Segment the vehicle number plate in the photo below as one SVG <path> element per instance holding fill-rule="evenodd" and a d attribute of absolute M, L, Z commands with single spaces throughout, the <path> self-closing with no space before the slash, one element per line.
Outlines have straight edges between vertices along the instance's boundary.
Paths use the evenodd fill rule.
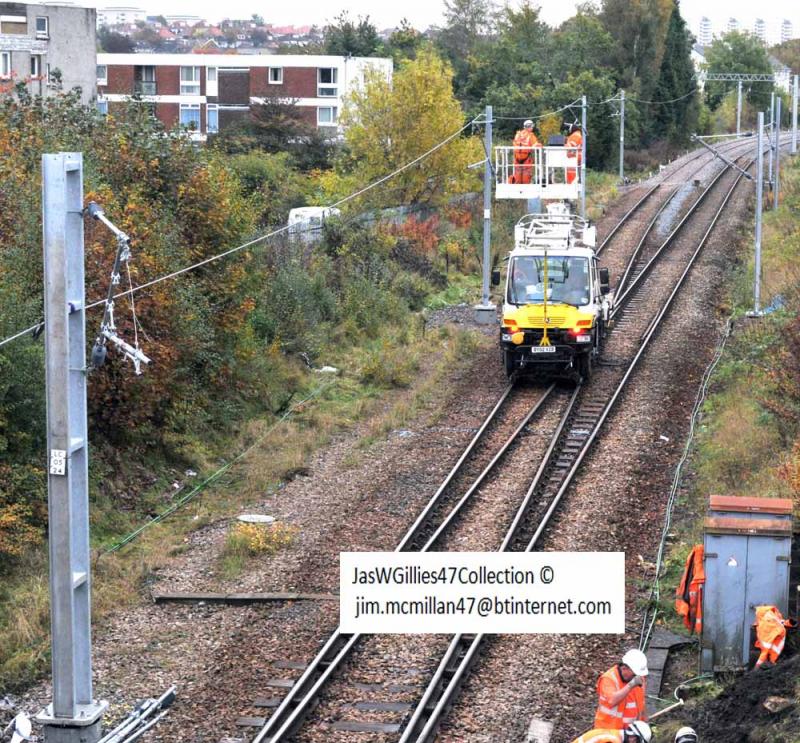
<path fill-rule="evenodd" d="M 531 353 L 535 354 L 540 353 L 556 353 L 556 346 L 535 346 L 531 348 Z"/>

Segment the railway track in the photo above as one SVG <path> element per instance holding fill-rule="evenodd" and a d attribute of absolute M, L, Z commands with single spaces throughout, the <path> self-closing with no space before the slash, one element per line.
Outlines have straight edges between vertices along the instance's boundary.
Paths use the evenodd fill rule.
<path fill-rule="evenodd" d="M 447 476 L 397 546 L 396 551 L 426 551 L 433 548 L 466 508 L 481 486 L 497 468 L 500 462 L 524 436 L 531 422 L 549 401 L 560 394 L 555 383 L 546 387 L 522 388 L 509 384 Z M 315 703 L 319 694 L 336 670 L 340 668 L 363 637 L 359 634 L 347 634 L 337 629 L 329 638 L 319 653 L 303 670 L 303 674 L 291 686 L 290 690 L 255 737 L 254 742 L 283 739 L 293 734 Z"/>
<path fill-rule="evenodd" d="M 571 395 L 555 394 L 555 386 L 547 388 L 458 500 L 445 496 L 511 393 L 509 386 L 456 464 L 398 546 L 397 551 L 438 549 L 489 476 L 549 399 L 561 398 L 561 411 L 534 478 L 521 501 L 499 550 L 529 551 L 539 538 L 640 357 L 656 330 L 718 217 L 719 211 L 659 314 L 649 320 L 642 318 L 641 323 L 646 328 L 638 351 L 626 366 L 575 389 Z M 295 734 L 329 682 L 361 638 L 357 635 L 345 635 L 337 631 L 332 635 L 313 661 L 309 664 L 252 742 L 286 740 Z M 460 635 L 452 639 L 443 654 L 431 681 L 403 730 L 401 740 L 429 740 L 476 658 L 485 637 Z M 658 218 L 677 190 L 673 189 L 650 220 L 619 285 L 625 297 L 615 318 L 620 322 L 642 315 L 643 308 L 633 290 L 645 285 L 651 268 L 686 222 L 728 171 L 727 166 L 716 176 L 663 244 L 642 264 L 642 249 Z M 650 188 L 618 223 L 605 239 L 598 250 L 603 250 L 620 230 L 663 185 L 659 183 Z M 399 731 L 402 723 L 367 723 L 350 729 L 391 734 Z M 408 703 L 379 702 L 372 705 L 372 711 L 408 712 Z M 725 197 L 721 210 L 742 176 L 738 176 Z M 691 161 L 701 158 L 706 153 L 699 153 Z M 400 690 L 403 683 L 393 685 Z"/>
<path fill-rule="evenodd" d="M 596 381 L 577 389 L 548 450 L 548 461 L 540 465 L 525 501 L 520 507 L 501 549 L 507 551 L 529 552 L 536 548 L 562 498 L 579 471 L 580 466 L 656 333 L 702 249 L 742 178 L 738 173 L 724 192 L 702 237 L 694 248 L 656 316 L 651 320 L 637 350 L 622 368 L 612 375 L 612 383 L 597 386 Z M 432 740 L 442 719 L 454 701 L 490 636 L 459 634 L 452 638 L 425 693 L 412 714 L 400 737 L 400 743 L 421 743 Z M 627 311 L 629 315 L 641 313 L 637 307 L 629 304 Z M 713 180 L 718 184 L 724 172 Z M 673 231 L 670 236 L 673 241 L 677 233 Z"/>

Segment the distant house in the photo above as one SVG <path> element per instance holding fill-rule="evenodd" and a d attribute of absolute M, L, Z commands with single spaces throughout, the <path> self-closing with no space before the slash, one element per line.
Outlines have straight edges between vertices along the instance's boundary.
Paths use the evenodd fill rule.
<path fill-rule="evenodd" d="M 63 4 L 37 4 L 0 2 L 0 90 L 13 88 L 16 83 L 23 82 L 33 95 L 50 95 L 57 87 L 53 72 L 60 70 L 62 89 L 81 88 L 83 102 L 87 103 L 96 95 L 96 12 L 94 8 Z"/>
<path fill-rule="evenodd" d="M 775 77 L 775 86 L 787 92 L 791 92 L 792 86 L 792 76 L 791 69 L 775 57 L 769 54 L 769 61 L 773 69 L 773 73 Z"/>
<path fill-rule="evenodd" d="M 385 58 L 360 58 L 325 55 L 224 54 L 202 53 L 198 54 L 98 54 L 98 69 L 103 69 L 105 77 L 98 81 L 100 104 L 111 109 L 135 95 L 154 107 L 154 114 L 169 128 L 180 124 L 194 131 L 196 139 L 201 140 L 248 115 L 252 107 L 274 97 L 294 101 L 307 121 L 321 128 L 339 129 L 338 118 L 345 98 L 354 89 L 363 84 L 366 70 L 376 69 L 391 80 L 393 60 Z"/>

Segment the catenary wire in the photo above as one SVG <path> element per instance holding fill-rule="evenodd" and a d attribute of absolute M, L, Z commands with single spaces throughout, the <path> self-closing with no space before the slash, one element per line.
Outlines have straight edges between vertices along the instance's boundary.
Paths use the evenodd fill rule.
<path fill-rule="evenodd" d="M 117 299 L 125 297 L 204 266 L 262 242 L 285 232 L 289 231 L 289 226 L 285 225 L 220 253 L 193 264 L 156 278 L 150 281 L 114 295 L 112 299 Z M 475 123 L 476 119 L 472 120 L 422 154 L 388 174 L 326 207 L 330 209 L 335 208 L 360 196 L 412 167 L 450 142 Z M 38 322 L 11 336 L 0 341 L 0 347 L 36 330 L 42 326 L 44 322 Z M 86 311 L 105 303 L 107 299 L 101 299 L 86 305 Z"/>

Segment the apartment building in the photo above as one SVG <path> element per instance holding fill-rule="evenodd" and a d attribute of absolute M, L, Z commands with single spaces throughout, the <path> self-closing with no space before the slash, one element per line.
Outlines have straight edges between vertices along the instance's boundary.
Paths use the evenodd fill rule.
<path fill-rule="evenodd" d="M 263 55 L 193 54 L 104 54 L 97 54 L 98 107 L 105 110 L 136 95 L 153 105 L 155 114 L 166 127 L 184 126 L 195 132 L 196 139 L 203 139 L 249 114 L 251 106 L 263 103 L 266 98 L 278 97 L 295 103 L 309 122 L 319 127 L 338 127 L 338 116 L 347 95 L 363 83 L 366 70 L 373 69 L 391 80 L 392 60 L 387 58 L 359 58 L 323 55 Z"/>
<path fill-rule="evenodd" d="M 31 4 L 0 2 L 0 91 L 9 91 L 19 82 L 24 82 L 33 95 L 48 95 L 57 88 L 53 74 L 56 69 L 60 71 L 63 90 L 81 87 L 83 101 L 87 103 L 96 96 L 96 9 L 68 4 Z"/>
<path fill-rule="evenodd" d="M 145 21 L 147 16 L 146 10 L 133 6 L 108 6 L 108 7 L 97 7 L 97 27 L 103 26 L 130 25 L 134 24 L 138 21 Z"/>

